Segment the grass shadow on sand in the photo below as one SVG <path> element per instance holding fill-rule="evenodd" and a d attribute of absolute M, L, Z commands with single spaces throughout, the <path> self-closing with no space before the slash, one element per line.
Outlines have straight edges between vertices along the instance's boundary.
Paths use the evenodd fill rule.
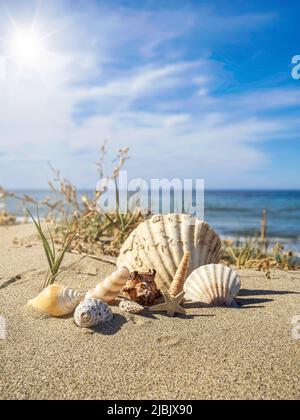
<path fill-rule="evenodd" d="M 300 294 L 300 292 L 290 291 L 284 291 L 264 290 L 255 290 L 241 289 L 239 293 L 239 296 L 243 297 L 254 296 L 267 296 L 276 295 L 278 296 L 283 295 L 296 294 Z"/>
<path fill-rule="evenodd" d="M 10 286 L 11 285 L 15 284 L 17 282 L 22 279 L 22 276 L 21 275 L 17 275 L 12 277 L 6 281 L 1 285 L 0 286 L 0 290 L 5 289 L 5 288 Z"/>
<path fill-rule="evenodd" d="M 245 298 L 241 299 L 237 298 L 236 300 L 237 306 L 232 305 L 232 306 L 228 308 L 224 307 L 227 309 L 242 309 L 259 308 L 263 308 L 265 307 L 258 304 L 273 302 L 274 301 L 273 299 L 259 298 L 251 298 L 247 299 Z M 193 308 L 200 309 L 211 309 L 215 307 L 201 302 L 197 303 L 186 303 L 185 306 L 186 308 L 195 309 Z M 201 315 L 204 316 L 216 316 L 214 315 Z M 251 296 L 250 293 L 249 296 Z"/>
<path fill-rule="evenodd" d="M 252 298 L 246 299 L 248 298 L 245 298 L 241 299 L 236 299 L 239 309 L 261 308 L 263 308 L 266 306 L 262 306 L 259 304 L 274 302 L 274 299 L 258 298 Z"/>
<path fill-rule="evenodd" d="M 241 289 L 238 298 L 236 299 L 238 304 L 241 309 L 263 308 L 266 307 L 259 304 L 274 302 L 274 299 L 268 298 L 260 298 L 257 296 L 275 296 L 296 295 L 300 294 L 299 292 L 291 291 L 286 291 L 264 290 L 255 290 Z"/>

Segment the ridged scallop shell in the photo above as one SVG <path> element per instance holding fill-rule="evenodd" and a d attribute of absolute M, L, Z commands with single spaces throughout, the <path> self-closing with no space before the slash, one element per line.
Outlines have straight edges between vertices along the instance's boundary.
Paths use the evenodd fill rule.
<path fill-rule="evenodd" d="M 79 305 L 76 309 L 74 315 L 74 320 L 77 326 L 84 328 L 89 328 L 97 326 L 101 323 L 110 322 L 113 318 L 113 314 L 109 306 L 104 302 L 98 299 L 89 299 L 79 304 Z"/>
<path fill-rule="evenodd" d="M 184 288 L 186 301 L 187 300 L 204 303 L 214 306 L 231 306 L 235 304 L 235 299 L 239 292 L 241 287 L 241 282 L 239 276 L 231 269 L 221 264 L 211 264 L 209 265 L 203 266 L 194 271 L 187 279 Z"/>
<path fill-rule="evenodd" d="M 54 317 L 60 317 L 69 315 L 74 312 L 75 309 L 81 301 L 83 301 L 85 297 L 85 292 L 76 291 L 68 287 L 56 284 L 53 284 L 42 291 L 36 298 L 29 301 L 28 305 L 42 312 Z"/>
<path fill-rule="evenodd" d="M 122 246 L 119 257 L 117 261 L 117 266 L 126 266 L 131 271 L 147 272 L 150 269 L 154 268 L 157 272 L 156 282 L 159 288 L 169 289 L 174 278 L 176 272 L 185 252 L 190 252 L 190 262 L 187 275 L 200 266 L 212 263 L 218 263 L 220 259 L 221 241 L 219 237 L 210 227 L 206 222 L 201 221 L 190 215 L 171 214 L 169 215 L 156 215 L 142 223 L 134 230 Z"/>
<path fill-rule="evenodd" d="M 92 290 L 87 293 L 86 299 L 90 298 L 99 299 L 107 303 L 111 303 L 115 300 L 119 293 L 126 283 L 130 275 L 129 270 L 125 267 L 120 267 L 120 268 L 107 277 Z"/>
<path fill-rule="evenodd" d="M 119 308 L 124 312 L 130 313 L 133 314 L 138 314 L 142 312 L 145 308 L 141 305 L 133 301 L 127 300 L 122 300 L 119 305 Z"/>

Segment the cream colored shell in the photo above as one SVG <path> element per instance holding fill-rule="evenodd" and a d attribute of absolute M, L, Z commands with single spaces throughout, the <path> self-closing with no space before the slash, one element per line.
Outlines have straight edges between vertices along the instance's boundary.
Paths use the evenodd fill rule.
<path fill-rule="evenodd" d="M 187 279 L 184 286 L 185 296 L 186 300 L 204 303 L 214 306 L 230 306 L 235 305 L 235 299 L 239 292 L 241 287 L 241 282 L 239 276 L 231 269 L 221 264 L 212 264 L 203 266 L 194 271 Z"/>
<path fill-rule="evenodd" d="M 84 292 L 76 291 L 72 289 L 58 284 L 55 284 L 48 287 L 41 292 L 36 298 L 29 301 L 28 306 L 32 307 L 42 312 L 54 317 L 60 317 L 72 314 L 80 302 L 84 300 L 85 294 Z"/>
<path fill-rule="evenodd" d="M 131 271 L 147 272 L 150 268 L 157 270 L 156 281 L 159 288 L 169 289 L 185 252 L 190 252 L 190 261 L 187 275 L 200 266 L 211 263 L 218 263 L 220 258 L 221 242 L 220 238 L 210 227 L 207 223 L 188 215 L 172 214 L 168 215 L 157 215 L 139 225 L 131 234 L 122 246 L 119 257 L 117 261 L 117 266 L 126 266 Z"/>
<path fill-rule="evenodd" d="M 187 275 L 188 268 L 189 264 L 190 255 L 189 252 L 185 252 L 181 262 L 176 272 L 174 279 L 171 284 L 171 286 L 169 292 L 170 296 L 174 298 L 180 294 L 183 290 L 184 285 Z"/>
<path fill-rule="evenodd" d="M 144 311 L 145 309 L 143 306 L 133 301 L 127 300 L 122 300 L 119 304 L 119 308 L 124 312 L 130 313 L 133 314 L 138 314 Z"/>
<path fill-rule="evenodd" d="M 130 275 L 129 270 L 125 267 L 120 267 L 120 268 L 107 277 L 92 290 L 87 293 L 86 299 L 92 298 L 101 300 L 107 303 L 111 303 L 115 300 L 119 293 L 126 283 Z"/>

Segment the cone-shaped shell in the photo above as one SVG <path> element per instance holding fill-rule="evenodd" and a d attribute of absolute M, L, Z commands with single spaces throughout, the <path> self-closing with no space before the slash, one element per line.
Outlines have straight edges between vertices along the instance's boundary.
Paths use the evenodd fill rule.
<path fill-rule="evenodd" d="M 80 302 L 84 300 L 85 294 L 84 292 L 76 291 L 72 289 L 58 284 L 55 284 L 48 287 L 41 292 L 36 298 L 29 301 L 28 305 L 40 311 L 54 317 L 60 317 L 69 315 L 74 312 L 75 309 Z"/>
<path fill-rule="evenodd" d="M 119 305 L 119 308 L 124 312 L 130 313 L 133 314 L 138 314 L 142 312 L 145 308 L 141 305 L 133 301 L 127 300 L 122 300 Z"/>
<path fill-rule="evenodd" d="M 178 268 L 173 281 L 170 288 L 169 292 L 170 296 L 174 298 L 175 297 L 179 295 L 183 290 L 184 284 L 187 277 L 188 265 L 189 267 L 190 254 L 189 252 L 185 252 L 181 262 Z"/>
<path fill-rule="evenodd" d="M 96 288 L 88 293 L 86 298 L 90 298 L 99 299 L 105 302 L 110 303 L 114 302 L 120 291 L 124 286 L 129 278 L 130 274 L 129 270 L 125 267 L 121 267 L 117 270 L 103 280 L 104 281 L 100 283 L 95 287 Z"/>
<path fill-rule="evenodd" d="M 103 322 L 110 322 L 113 318 L 113 314 L 109 306 L 104 302 L 98 299 L 89 299 L 79 304 L 79 305 L 76 309 L 74 315 L 74 320 L 77 326 L 84 328 L 89 328 L 94 327 L 98 325 Z"/>
<path fill-rule="evenodd" d="M 212 263 L 218 263 L 220 258 L 221 241 L 218 235 L 211 229 L 207 223 L 199 220 L 192 216 L 186 215 L 172 214 L 170 215 L 157 215 L 142 223 L 134 230 L 122 246 L 117 263 L 118 267 L 125 266 L 131 271 L 147 272 L 150 269 L 154 268 L 157 272 L 156 280 L 159 288 L 169 289 L 174 278 L 176 272 L 185 252 L 190 252 L 190 263 L 187 275 L 200 266 Z"/>
<path fill-rule="evenodd" d="M 240 291 L 241 283 L 239 276 L 231 269 L 221 264 L 212 264 L 210 265 L 202 266 L 196 270 L 188 277 L 184 286 L 185 296 L 186 300 L 204 303 L 214 306 L 232 306 L 235 302 L 234 300 Z"/>

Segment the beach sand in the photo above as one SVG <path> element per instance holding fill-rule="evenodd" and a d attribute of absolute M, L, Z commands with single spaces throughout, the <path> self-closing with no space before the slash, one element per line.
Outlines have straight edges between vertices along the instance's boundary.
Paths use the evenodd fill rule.
<path fill-rule="evenodd" d="M 300 399 L 300 340 L 293 340 L 291 319 L 300 313 L 300 273 L 274 274 L 271 280 L 267 280 L 262 272 L 240 270 L 243 288 L 238 300 L 239 309 L 197 307 L 189 307 L 185 317 L 168 318 L 162 314 L 129 316 L 125 317 L 117 308 L 112 308 L 115 315 L 114 321 L 93 331 L 77 328 L 72 318 L 56 319 L 47 317 L 27 308 L 26 303 L 38 293 L 43 281 L 47 267 L 42 248 L 33 234 L 33 227 L 28 225 L 5 228 L 0 226 L 0 314 L 6 318 L 7 330 L 7 340 L 0 340 L 0 399 L 236 399 Z M 64 265 L 78 262 L 69 269 L 62 281 L 65 285 L 87 289 L 95 285 L 100 278 L 114 270 L 112 265 L 88 259 L 80 260 L 79 256 L 68 254 Z M 33 240 L 33 246 L 18 246 L 11 243 L 15 237 Z"/>

